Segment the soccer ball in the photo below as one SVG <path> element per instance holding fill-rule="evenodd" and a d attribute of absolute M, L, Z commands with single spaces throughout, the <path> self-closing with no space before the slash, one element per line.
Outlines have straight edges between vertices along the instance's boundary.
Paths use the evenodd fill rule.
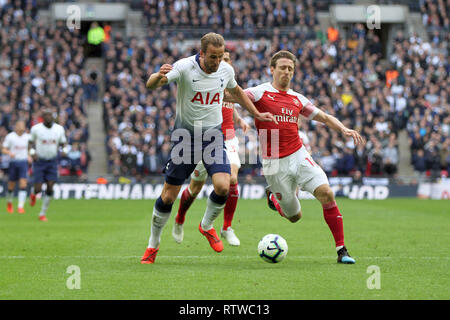
<path fill-rule="evenodd" d="M 287 243 L 285 239 L 279 235 L 275 234 L 266 234 L 260 241 L 258 245 L 258 253 L 261 258 L 265 261 L 271 263 L 277 263 L 282 261 L 286 256 L 288 251 L 288 247 Z"/>

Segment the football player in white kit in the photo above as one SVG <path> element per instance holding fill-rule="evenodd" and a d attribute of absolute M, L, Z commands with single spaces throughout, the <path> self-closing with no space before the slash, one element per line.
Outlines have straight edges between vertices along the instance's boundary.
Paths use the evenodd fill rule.
<path fill-rule="evenodd" d="M 154 263 L 159 247 L 162 230 L 169 219 L 173 204 L 177 197 L 182 185 L 194 170 L 198 162 L 202 161 L 208 173 L 212 178 L 214 189 L 209 196 L 205 213 L 199 227 L 200 233 L 206 237 L 212 249 L 220 253 L 223 249 L 223 245 L 213 226 L 214 221 L 224 208 L 230 188 L 230 165 L 225 150 L 223 135 L 220 129 L 222 122 L 222 107 L 224 90 L 228 89 L 231 95 L 259 121 L 275 121 L 272 114 L 258 112 L 236 81 L 233 68 L 228 64 L 222 61 L 225 49 L 225 41 L 221 35 L 214 33 L 208 33 L 201 38 L 201 49 L 199 54 L 179 60 L 173 66 L 166 64 L 162 65 L 159 71 L 152 74 L 145 85 L 149 89 L 155 89 L 172 82 L 177 82 L 176 117 L 176 129 L 172 134 L 173 147 L 164 171 L 165 175 L 165 182 L 160 196 L 156 201 L 152 216 L 151 233 L 147 248 L 141 260 L 142 264 L 150 264 Z"/>
<path fill-rule="evenodd" d="M 239 196 L 238 185 L 238 172 L 241 166 L 239 155 L 239 142 L 235 132 L 235 124 L 239 125 L 244 133 L 251 128 L 240 116 L 233 103 L 223 102 L 222 113 L 223 121 L 221 129 L 224 135 L 227 156 L 230 162 L 231 171 L 230 184 L 230 191 L 224 209 L 224 222 L 220 234 L 231 246 L 240 246 L 240 241 L 231 226 L 236 209 Z M 177 243 L 182 243 L 184 235 L 184 224 L 186 213 L 202 189 L 206 181 L 208 174 L 202 162 L 199 162 L 191 176 L 191 180 L 189 185 L 182 193 L 178 210 L 172 232 L 173 237 Z M 229 52 L 225 52 L 223 60 L 231 65 L 231 58 Z"/>
<path fill-rule="evenodd" d="M 7 198 L 7 209 L 8 213 L 14 213 L 13 202 L 13 196 L 17 181 L 19 185 L 18 198 L 18 213 L 22 214 L 25 213 L 24 206 L 26 200 L 27 194 L 28 163 L 32 161 L 28 154 L 28 146 L 30 138 L 29 134 L 25 132 L 26 128 L 24 121 L 18 120 L 15 125 L 15 130 L 7 135 L 4 140 L 2 152 L 10 157 L 10 161 L 8 171 L 8 188 L 6 196 Z"/>
<path fill-rule="evenodd" d="M 43 221 L 47 221 L 46 213 L 51 199 L 53 195 L 53 187 L 58 178 L 58 161 L 57 159 L 59 146 L 63 146 L 63 155 L 69 151 L 66 145 L 67 141 L 65 135 L 64 128 L 60 125 L 54 122 L 53 112 L 49 109 L 43 109 L 42 116 L 45 122 L 34 125 L 31 129 L 31 142 L 35 145 L 35 149 L 30 149 L 33 159 L 33 181 L 34 185 L 30 197 L 30 204 L 34 207 L 36 200 L 36 195 L 42 191 L 42 184 L 45 183 L 46 187 L 45 193 L 42 197 L 42 207 L 39 216 L 39 220 Z"/>
<path fill-rule="evenodd" d="M 307 119 L 321 122 L 344 136 L 353 138 L 356 145 L 366 143 L 357 131 L 347 128 L 336 118 L 318 109 L 304 96 L 290 89 L 290 85 L 297 61 L 295 55 L 287 51 L 279 51 L 271 57 L 270 68 L 273 80 L 270 84 L 269 82 L 244 90 L 260 112 L 271 112 L 280 124 L 259 121 L 255 118 L 255 125 L 260 135 L 260 142 L 263 153 L 263 172 L 269 188 L 267 194 L 269 206 L 278 211 L 280 215 L 292 222 L 297 222 L 302 216 L 301 206 L 296 195 L 298 186 L 314 195 L 322 204 L 324 218 L 333 236 L 339 263 L 352 264 L 356 261 L 349 255 L 344 243 L 343 219 L 335 200 L 334 194 L 329 185 L 327 176 L 321 168 L 314 161 L 305 147 L 298 133 L 298 117 L 301 116 Z M 227 97 L 226 101 L 235 102 Z M 261 139 L 264 135 L 267 139 Z"/>

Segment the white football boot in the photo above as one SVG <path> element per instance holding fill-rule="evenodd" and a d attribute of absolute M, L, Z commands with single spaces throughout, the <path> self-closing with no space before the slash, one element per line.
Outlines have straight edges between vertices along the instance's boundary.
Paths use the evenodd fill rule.
<path fill-rule="evenodd" d="M 240 245 L 240 241 L 235 234 L 233 229 L 230 227 L 228 227 L 227 230 L 221 230 L 221 237 L 227 240 L 228 243 L 233 246 L 238 246 Z"/>
<path fill-rule="evenodd" d="M 184 231 L 183 224 L 179 224 L 175 222 L 172 231 L 172 235 L 174 239 L 177 243 L 181 243 L 183 241 L 184 235 Z"/>

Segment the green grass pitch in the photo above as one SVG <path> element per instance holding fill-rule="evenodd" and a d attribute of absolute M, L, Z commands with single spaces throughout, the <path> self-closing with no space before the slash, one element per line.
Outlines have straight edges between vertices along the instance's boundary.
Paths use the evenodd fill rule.
<path fill-rule="evenodd" d="M 311 200 L 302 201 L 303 219 L 294 225 L 267 208 L 265 200 L 239 200 L 233 226 L 241 242 L 241 247 L 232 247 L 225 243 L 223 253 L 214 253 L 197 229 L 206 204 L 205 200 L 197 200 L 187 214 L 184 243 L 176 244 L 172 238 L 171 231 L 178 206 L 178 200 L 162 236 L 161 246 L 155 265 L 140 265 L 140 259 L 145 250 L 149 237 L 151 213 L 154 201 L 122 200 L 55 200 L 51 202 L 48 214 L 49 222 L 40 222 L 37 217 L 41 202 L 31 209 L 27 204 L 25 215 L 6 213 L 5 199 L 0 200 L 0 299 L 94 299 L 209 300 L 234 299 L 238 300 L 363 299 L 450 299 L 450 202 L 412 199 L 393 199 L 377 201 L 338 199 L 338 204 L 343 215 L 346 244 L 350 253 L 358 262 L 354 265 L 337 265 L 333 238 L 324 220 L 319 202 Z M 278 233 L 287 240 L 289 251 L 285 260 L 278 264 L 265 263 L 257 254 L 257 243 L 267 233 Z M 73 265 L 80 267 L 80 289 L 69 289 L 66 282 L 71 276 L 67 268 Z M 222 227 L 223 215 L 215 223 L 216 231 Z M 370 266 L 377 266 L 380 272 L 374 275 Z M 370 290 L 368 283 L 380 285 Z"/>

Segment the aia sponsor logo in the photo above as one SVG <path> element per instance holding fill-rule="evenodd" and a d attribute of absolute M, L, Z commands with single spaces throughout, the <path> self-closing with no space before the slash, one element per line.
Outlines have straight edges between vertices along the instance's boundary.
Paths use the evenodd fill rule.
<path fill-rule="evenodd" d="M 202 105 L 205 105 L 220 104 L 220 93 L 216 93 L 211 97 L 212 93 L 211 95 L 209 91 L 205 94 L 201 92 L 197 92 L 191 101 L 193 103 L 197 102 Z"/>

